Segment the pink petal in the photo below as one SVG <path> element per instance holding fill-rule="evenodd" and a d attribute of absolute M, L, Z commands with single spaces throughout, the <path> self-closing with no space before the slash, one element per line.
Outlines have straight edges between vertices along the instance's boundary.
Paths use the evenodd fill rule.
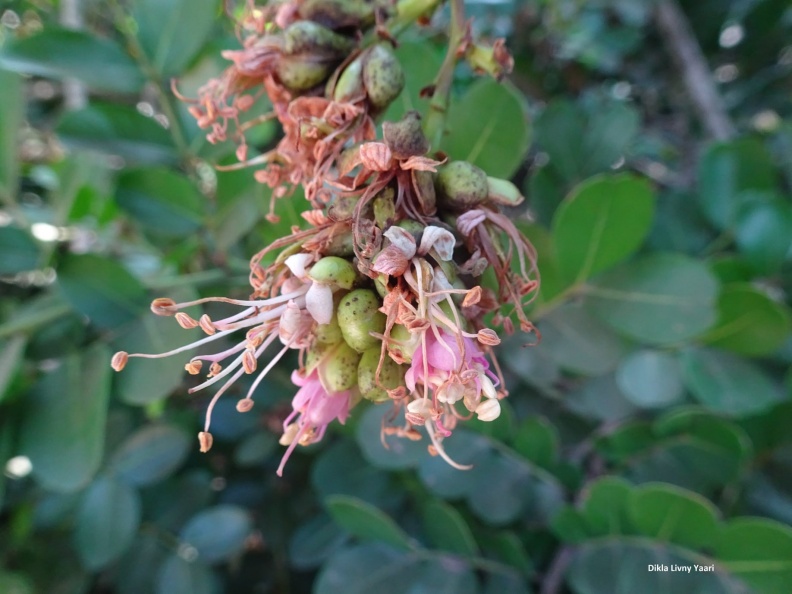
<path fill-rule="evenodd" d="M 425 256 L 433 247 L 441 259 L 445 261 L 451 260 L 453 256 L 453 249 L 456 241 L 452 233 L 439 227 L 433 226 L 427 226 L 423 233 L 418 253 Z"/>
<path fill-rule="evenodd" d="M 383 236 L 390 240 L 391 244 L 402 252 L 407 259 L 411 259 L 416 254 L 416 243 L 413 235 L 404 229 L 394 225 L 384 232 Z"/>

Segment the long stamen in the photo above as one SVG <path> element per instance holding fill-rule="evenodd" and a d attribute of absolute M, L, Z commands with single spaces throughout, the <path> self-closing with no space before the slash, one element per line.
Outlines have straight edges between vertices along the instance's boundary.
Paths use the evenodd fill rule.
<path fill-rule="evenodd" d="M 224 336 L 231 334 L 235 330 L 229 330 L 220 332 L 202 339 L 167 352 L 158 354 L 147 354 L 137 353 L 129 354 L 128 357 L 134 357 L 152 359 L 165 358 L 186 351 L 193 349 L 218 339 Z"/>
<path fill-rule="evenodd" d="M 468 470 L 472 468 L 472 465 L 463 465 L 456 462 L 446 453 L 440 441 L 437 437 L 432 427 L 432 422 L 427 420 L 425 427 L 435 449 L 438 455 L 451 466 L 459 470 Z"/>

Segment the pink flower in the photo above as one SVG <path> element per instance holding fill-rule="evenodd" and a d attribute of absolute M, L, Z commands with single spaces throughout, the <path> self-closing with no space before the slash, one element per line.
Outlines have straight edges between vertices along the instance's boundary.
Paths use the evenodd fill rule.
<path fill-rule="evenodd" d="M 327 426 L 335 419 L 344 424 L 348 416 L 351 402 L 351 396 L 349 391 L 329 394 L 322 385 L 315 370 L 309 377 L 303 377 L 296 370 L 292 374 L 292 382 L 300 388 L 292 400 L 293 411 L 284 422 L 284 433 L 281 439 L 281 444 L 289 446 L 284 454 L 277 472 L 278 476 L 282 476 L 284 467 L 297 444 L 307 445 L 320 441 L 324 436 Z"/>

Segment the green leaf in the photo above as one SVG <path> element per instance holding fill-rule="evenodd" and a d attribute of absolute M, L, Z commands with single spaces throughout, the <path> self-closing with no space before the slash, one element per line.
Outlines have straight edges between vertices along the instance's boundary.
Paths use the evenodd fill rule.
<path fill-rule="evenodd" d="M 676 402 L 684 396 L 684 388 L 681 377 L 679 362 L 673 355 L 665 352 L 653 350 L 642 350 L 632 354 L 622 361 L 616 373 L 616 379 L 620 389 L 630 401 L 642 408 L 655 408 L 667 406 Z"/>
<path fill-rule="evenodd" d="M 90 570 L 95 571 L 104 567 L 124 553 L 134 540 L 141 518 L 141 506 L 138 494 L 133 488 L 107 477 L 103 477 L 96 480 L 83 496 L 77 515 L 75 538 L 76 549 L 84 566 Z"/>
<path fill-rule="evenodd" d="M 520 426 L 513 441 L 512 447 L 519 453 L 532 462 L 542 467 L 547 468 L 554 466 L 558 460 L 559 440 L 558 432 L 553 424 L 541 417 L 534 417 L 526 420 Z"/>
<path fill-rule="evenodd" d="M 786 200 L 776 198 L 769 201 L 754 201 L 747 205 L 739 211 L 735 233 L 736 242 L 740 250 L 757 271 L 767 274 L 775 272 L 781 267 L 792 247 L 792 208 Z"/>
<path fill-rule="evenodd" d="M 64 359 L 55 370 L 44 376 L 31 390 L 27 398 L 28 406 L 20 430 L 20 452 L 31 459 L 34 475 L 44 487 L 57 491 L 74 491 L 88 484 L 99 466 L 103 451 L 105 423 L 110 387 L 110 352 L 105 346 L 95 346 L 79 354 Z"/>
<path fill-rule="evenodd" d="M 104 153 L 116 154 L 132 161 L 159 164 L 177 162 L 177 155 L 170 134 L 152 118 L 147 118 L 133 108 L 116 104 L 95 102 L 80 110 L 66 112 L 58 123 L 56 131 L 60 139 L 69 146 L 81 149 L 89 149 Z"/>
<path fill-rule="evenodd" d="M 27 232 L 15 227 L 0 227 L 0 275 L 11 275 L 21 272 L 33 270 L 38 266 L 39 252 L 37 244 Z"/>
<path fill-rule="evenodd" d="M 143 486 L 158 482 L 169 476 L 183 463 L 193 443 L 182 431 L 170 425 L 151 425 L 141 429 L 125 440 L 115 453 L 110 463 L 110 468 L 122 481 L 135 486 Z"/>
<path fill-rule="evenodd" d="M 212 30 L 218 16 L 217 12 L 218 4 L 217 0 L 136 0 L 133 16 L 137 25 L 137 36 L 143 50 L 152 66 L 161 77 L 168 77 L 181 74 L 203 46 Z"/>
<path fill-rule="evenodd" d="M 315 569 L 324 563 L 327 558 L 341 547 L 349 538 L 348 534 L 326 514 L 323 513 L 297 528 L 289 541 L 289 558 L 291 563 L 296 569 L 303 570 Z"/>
<path fill-rule="evenodd" d="M 383 439 L 387 445 L 387 449 L 380 440 L 381 429 L 384 416 L 389 414 L 385 407 L 371 406 L 364 412 L 356 430 L 356 440 L 366 461 L 376 467 L 391 470 L 407 469 L 415 467 L 421 459 L 427 457 L 425 444 L 405 439 L 392 435 L 386 435 Z M 395 419 L 393 423 L 400 423 L 399 419 Z"/>
<path fill-rule="evenodd" d="M 556 257 L 561 271 L 568 281 L 579 283 L 625 259 L 637 249 L 646 237 L 651 227 L 654 210 L 654 196 L 648 183 L 644 180 L 626 174 L 613 177 L 599 176 L 578 185 L 557 210 L 553 222 L 553 233 Z"/>
<path fill-rule="evenodd" d="M 614 369 L 627 351 L 626 342 L 587 310 L 575 304 L 564 304 L 542 319 L 538 326 L 542 334 L 541 349 L 561 367 L 567 370 L 587 375 L 600 375 Z"/>
<path fill-rule="evenodd" d="M 441 501 L 434 500 L 427 503 L 423 509 L 423 523 L 427 538 L 432 547 L 452 553 L 463 555 L 474 556 L 478 554 L 478 547 L 471 531 L 461 514 L 453 507 Z"/>
<path fill-rule="evenodd" d="M 716 507 L 710 502 L 696 493 L 661 483 L 653 483 L 640 486 L 632 492 L 629 499 L 628 508 L 633 526 L 641 533 L 665 542 L 671 542 L 695 549 L 711 546 L 718 533 L 718 512 Z"/>
<path fill-rule="evenodd" d="M 234 452 L 234 463 L 242 467 L 255 467 L 266 461 L 266 460 L 277 448 L 278 438 L 269 431 L 264 430 L 260 430 L 245 437 L 239 444 Z"/>
<path fill-rule="evenodd" d="M 420 91 L 433 83 L 443 61 L 443 55 L 440 46 L 426 40 L 400 42 L 394 53 L 405 72 L 409 73 L 405 81 L 405 87 L 400 95 L 388 108 L 383 119 L 387 121 L 399 121 L 407 111 L 418 110 L 424 117 L 428 111 L 429 99 L 420 97 Z"/>
<path fill-rule="evenodd" d="M 9 389 L 14 378 L 19 371 L 23 363 L 24 351 L 27 344 L 27 338 L 23 335 L 16 335 L 5 341 L 0 341 L 0 403 L 8 395 Z"/>
<path fill-rule="evenodd" d="M 787 594 L 792 578 L 792 528 L 770 520 L 757 518 L 738 518 L 730 521 L 722 530 L 714 551 L 721 564 L 745 581 L 760 594 Z"/>
<path fill-rule="evenodd" d="M 181 531 L 180 539 L 197 550 L 199 558 L 206 562 L 211 563 L 228 559 L 241 551 L 252 528 L 252 521 L 247 511 L 240 507 L 232 505 L 218 505 L 194 516 Z"/>
<path fill-rule="evenodd" d="M 74 77 L 92 89 L 119 93 L 134 93 L 139 91 L 144 83 L 144 77 L 135 63 L 115 41 L 95 37 L 87 33 L 48 26 L 45 31 L 34 36 L 14 40 L 5 44 L 0 55 L 0 67 L 16 72 L 60 79 Z"/>
<path fill-rule="evenodd" d="M 217 594 L 220 590 L 217 580 L 209 567 L 199 562 L 189 561 L 174 553 L 165 562 L 160 570 L 157 581 L 156 594 Z"/>
<path fill-rule="evenodd" d="M 492 176 L 507 179 L 513 175 L 522 162 L 529 145 L 530 131 L 523 108 L 521 95 L 510 86 L 485 79 L 473 84 L 460 100 L 452 102 L 447 121 L 448 132 L 440 146 L 453 159 L 470 161 Z"/>
<path fill-rule="evenodd" d="M 587 418 L 605 421 L 614 421 L 628 417 L 636 412 L 636 408 L 622 393 L 616 382 L 614 374 L 610 373 L 606 375 L 592 378 L 580 385 L 568 394 L 567 405 L 569 409 Z"/>
<path fill-rule="evenodd" d="M 420 562 L 415 556 L 378 543 L 365 543 L 358 546 L 343 549 L 331 557 L 323 566 L 316 579 L 313 590 L 318 594 L 369 594 L 373 592 L 380 594 L 406 594 L 415 578 Z"/>
<path fill-rule="evenodd" d="M 582 505 L 581 513 L 589 533 L 596 536 L 615 534 L 629 534 L 634 531 L 627 507 L 632 491 L 631 485 L 622 478 L 614 477 L 603 477 L 588 485 L 582 492 Z"/>
<path fill-rule="evenodd" d="M 138 280 L 117 262 L 97 255 L 65 255 L 58 271 L 58 282 L 61 293 L 74 309 L 88 317 L 92 323 L 101 328 L 114 328 L 133 320 L 146 308 L 147 298 L 145 290 Z"/>
<path fill-rule="evenodd" d="M 711 222 L 721 229 L 731 228 L 735 225 L 742 200 L 740 194 L 745 190 L 774 190 L 776 178 L 772 158 L 761 142 L 751 138 L 744 138 L 727 143 L 718 143 L 711 146 L 700 162 L 698 175 L 701 206 L 705 214 Z"/>
<path fill-rule="evenodd" d="M 12 573 L 4 570 L 0 570 L 0 592 L 7 594 L 35 594 L 36 590 L 32 581 L 26 576 L 20 573 Z"/>
<path fill-rule="evenodd" d="M 616 330 L 630 337 L 648 344 L 661 345 L 672 344 L 691 339 L 710 327 L 715 319 L 714 304 L 718 289 L 717 281 L 705 265 L 687 257 L 671 254 L 653 254 L 623 265 L 603 276 L 587 288 L 587 303 L 594 313 Z"/>
<path fill-rule="evenodd" d="M 17 193 L 19 160 L 18 139 L 19 130 L 25 115 L 25 106 L 22 79 L 17 74 L 6 72 L 0 69 L 0 86 L 3 90 L 3 108 L 0 114 L 0 196 L 14 197 Z"/>
<path fill-rule="evenodd" d="M 681 593 L 714 594 L 747 594 L 744 586 L 715 563 L 715 572 L 697 572 L 692 565 L 704 566 L 713 564 L 713 560 L 675 546 L 649 540 L 620 537 L 594 541 L 577 549 L 566 575 L 567 584 L 574 594 L 608 594 L 634 592 L 645 594 L 677 594 Z M 674 566 L 691 566 L 691 572 L 669 570 Z M 659 570 L 655 568 L 665 565 L 669 569 Z"/>
<path fill-rule="evenodd" d="M 138 168 L 124 171 L 118 178 L 115 201 L 147 230 L 170 236 L 186 236 L 198 230 L 202 223 L 206 198 L 201 195 L 190 180 L 165 168 Z"/>
<path fill-rule="evenodd" d="M 699 402 L 715 411 L 731 415 L 746 415 L 760 412 L 769 408 L 782 399 L 780 390 L 766 374 L 757 366 L 748 361 L 725 352 L 705 349 L 692 349 L 682 353 L 683 371 L 686 385 Z"/>
<path fill-rule="evenodd" d="M 359 538 L 377 540 L 402 549 L 409 549 L 413 548 L 410 538 L 390 517 L 374 506 L 354 497 L 343 495 L 333 495 L 325 498 L 325 506 L 332 517 L 340 526 Z"/>
<path fill-rule="evenodd" d="M 757 356 L 770 354 L 781 346 L 788 337 L 790 329 L 790 316 L 786 307 L 770 299 L 765 293 L 747 284 L 732 284 L 723 288 L 718 300 L 718 322 L 701 340 L 713 346 L 729 350 L 746 356 Z"/>

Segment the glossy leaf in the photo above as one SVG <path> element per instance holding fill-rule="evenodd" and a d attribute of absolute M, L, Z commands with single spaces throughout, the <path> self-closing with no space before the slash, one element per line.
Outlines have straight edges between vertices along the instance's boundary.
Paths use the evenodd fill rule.
<path fill-rule="evenodd" d="M 251 519 L 246 510 L 233 505 L 218 505 L 194 516 L 181 531 L 180 536 L 181 540 L 195 549 L 198 554 L 198 558 L 205 562 L 211 563 L 225 560 L 235 555 L 241 551 L 252 528 Z"/>
<path fill-rule="evenodd" d="M 158 163 L 176 163 L 176 152 L 169 133 L 153 119 L 144 116 L 133 108 L 116 104 L 95 102 L 80 110 L 65 113 L 59 122 L 56 130 L 60 138 L 71 147 L 118 155 L 134 162 Z"/>
<path fill-rule="evenodd" d="M 39 250 L 36 243 L 29 234 L 18 228 L 9 226 L 0 228 L 0 275 L 10 275 L 35 269 L 39 259 Z"/>
<path fill-rule="evenodd" d="M 530 132 L 519 94 L 509 85 L 483 79 L 473 84 L 462 98 L 452 103 L 447 122 L 448 133 L 440 146 L 452 159 L 469 161 L 486 171 L 488 175 L 507 179 L 512 176 L 522 161 L 529 144 Z"/>
<path fill-rule="evenodd" d="M 173 553 L 165 562 L 160 570 L 157 580 L 156 594 L 218 594 L 218 584 L 210 568 L 200 562 L 188 561 Z"/>
<path fill-rule="evenodd" d="M 85 32 L 48 27 L 46 31 L 34 36 L 18 39 L 6 44 L 0 54 L 0 67 L 17 72 L 60 79 L 74 77 L 92 89 L 119 93 L 135 93 L 143 87 L 144 77 L 136 64 L 116 42 L 109 39 L 102 39 Z"/>
<path fill-rule="evenodd" d="M 737 217 L 736 238 L 737 245 L 750 263 L 759 271 L 765 273 L 773 273 L 782 265 L 792 248 L 792 208 L 788 200 L 780 199 L 765 201 L 759 201 L 746 206 L 741 209 Z"/>
<path fill-rule="evenodd" d="M 421 98 L 420 91 L 432 84 L 443 61 L 443 55 L 442 48 L 427 40 L 405 40 L 404 44 L 400 42 L 394 53 L 402 67 L 409 74 L 405 79 L 405 87 L 400 95 L 388 108 L 383 118 L 386 121 L 399 121 L 407 111 L 417 110 L 425 117 L 429 104 L 429 98 Z"/>
<path fill-rule="evenodd" d="M 460 513 L 453 507 L 440 501 L 430 501 L 423 509 L 423 518 L 428 540 L 432 547 L 452 553 L 473 556 L 478 553 L 478 547 L 469 527 Z"/>
<path fill-rule="evenodd" d="M 325 504 L 329 513 L 340 526 L 359 538 L 380 541 L 398 548 L 408 549 L 412 547 L 409 537 L 392 519 L 377 508 L 355 497 L 343 495 L 333 495 L 325 499 Z"/>
<path fill-rule="evenodd" d="M 327 558 L 341 547 L 349 538 L 349 534 L 326 514 L 322 514 L 313 518 L 296 529 L 289 542 L 289 556 L 293 566 L 301 570 L 313 569 L 320 566 Z"/>
<path fill-rule="evenodd" d="M 706 266 L 699 262 L 679 255 L 665 254 L 653 254 L 623 265 L 604 275 L 592 285 L 588 291 L 587 304 L 596 315 L 616 330 L 627 336 L 648 344 L 662 345 L 675 343 L 693 338 L 709 328 L 715 320 L 714 304 L 718 289 L 717 282 Z"/>
<path fill-rule="evenodd" d="M 102 568 L 119 557 L 131 544 L 136 534 L 141 518 L 141 505 L 137 492 L 132 488 L 111 478 L 103 477 L 94 482 L 84 495 L 78 512 L 75 539 L 76 549 L 83 563 L 88 569 L 95 570 Z"/>
<path fill-rule="evenodd" d="M 780 390 L 760 368 L 748 361 L 722 351 L 699 349 L 686 351 L 682 357 L 685 382 L 692 393 L 702 404 L 715 411 L 733 415 L 744 415 L 761 412 L 781 400 Z"/>
<path fill-rule="evenodd" d="M 15 376 L 23 364 L 23 356 L 27 341 L 25 335 L 17 335 L 6 341 L 0 341 L 0 401 L 1 403 L 8 394 L 9 388 Z"/>
<path fill-rule="evenodd" d="M 129 169 L 118 178 L 116 192 L 116 202 L 147 230 L 170 236 L 185 236 L 197 230 L 201 227 L 206 199 L 187 178 L 163 168 Z"/>
<path fill-rule="evenodd" d="M 18 181 L 17 177 L 19 165 L 18 144 L 18 133 L 24 117 L 24 99 L 22 78 L 17 74 L 4 71 L 0 68 L 0 86 L 3 90 L 3 109 L 0 115 L 0 196 L 11 197 L 17 195 Z"/>
<path fill-rule="evenodd" d="M 85 255 L 70 255 L 64 258 L 59 269 L 58 282 L 62 294 L 75 310 L 88 317 L 92 323 L 101 328 L 114 328 L 133 320 L 147 305 L 146 293 L 139 281 L 117 262 L 97 255 L 87 254 Z"/>
<path fill-rule="evenodd" d="M 141 429 L 128 438 L 115 453 L 110 464 L 111 468 L 118 478 L 130 485 L 142 486 L 158 482 L 173 473 L 184 461 L 192 446 L 192 441 L 183 431 L 167 425 L 151 425 Z"/>
<path fill-rule="evenodd" d="M 553 220 L 553 234 L 556 256 L 561 271 L 569 281 L 581 282 L 625 259 L 639 247 L 647 235 L 651 227 L 654 208 L 654 197 L 649 185 L 643 180 L 629 175 L 621 175 L 616 177 L 596 177 L 576 187 L 560 206 Z"/>
<path fill-rule="evenodd" d="M 521 424 L 516 433 L 512 446 L 519 453 L 532 462 L 545 468 L 553 466 L 557 462 L 559 446 L 559 437 L 557 429 L 548 421 L 542 418 L 529 418 Z"/>
<path fill-rule="evenodd" d="M 212 30 L 218 16 L 218 2 L 214 0 L 135 0 L 134 17 L 137 23 L 137 36 L 142 48 L 155 71 L 163 77 L 181 74 L 204 44 Z M 189 27 L 184 25 L 189 21 Z"/>
<path fill-rule="evenodd" d="M 616 379 L 620 389 L 629 400 L 638 406 L 644 408 L 654 408 L 667 406 L 681 399 L 684 394 L 684 388 L 681 376 L 679 363 L 673 355 L 660 351 L 644 350 L 633 353 L 622 361 L 616 373 Z"/>
<path fill-rule="evenodd" d="M 708 344 L 744 355 L 755 356 L 770 354 L 781 346 L 790 333 L 790 314 L 788 308 L 774 301 L 761 291 L 749 285 L 737 283 L 725 286 L 718 299 L 718 322 L 701 340 Z"/>
<path fill-rule="evenodd" d="M 20 430 L 20 451 L 31 459 L 34 477 L 46 488 L 57 491 L 74 491 L 83 487 L 89 482 L 98 468 L 102 458 L 106 415 L 110 389 L 110 352 L 106 347 L 96 346 L 79 355 L 73 355 L 61 361 L 57 368 L 43 377 L 31 390 L 27 398 L 28 405 Z"/>

